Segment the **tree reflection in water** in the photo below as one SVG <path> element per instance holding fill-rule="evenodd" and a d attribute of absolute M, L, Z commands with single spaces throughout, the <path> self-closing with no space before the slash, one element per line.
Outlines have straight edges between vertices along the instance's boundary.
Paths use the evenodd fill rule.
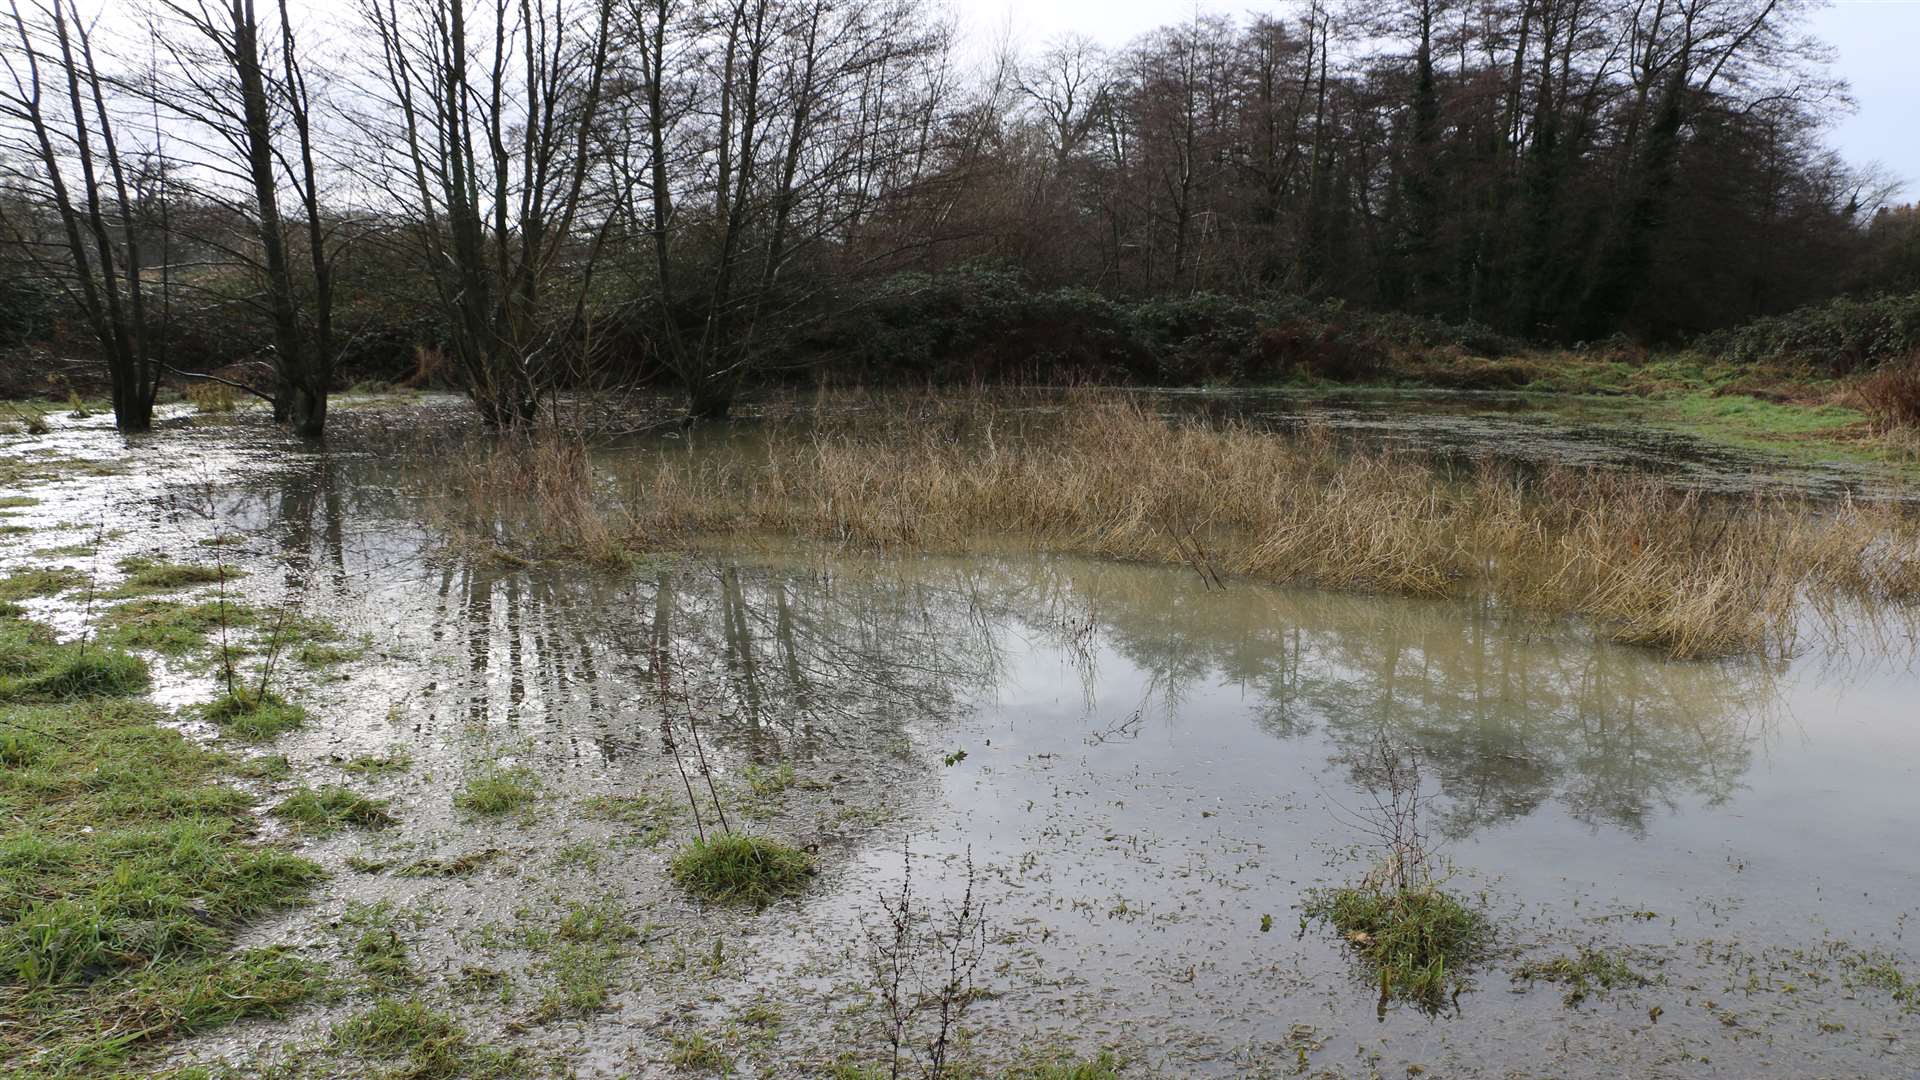
<path fill-rule="evenodd" d="M 798 549 L 711 555 L 616 575 L 561 566 L 517 567 L 456 558 L 432 559 L 420 507 L 395 486 L 370 481 L 367 462 L 324 457 L 234 499 L 225 512 L 279 541 L 284 556 L 342 588 L 381 588 L 425 627 L 396 626 L 397 636 L 464 663 L 422 689 L 472 726 L 557 733 L 616 759 L 650 738 L 662 680 L 689 700 L 716 746 L 760 761 L 791 754 L 844 758 L 835 767 L 858 767 L 858 755 L 906 748 L 909 728 L 928 733 L 992 700 L 1011 660 L 1042 650 L 1061 656 L 1101 739 L 1176 719 L 1188 694 L 1213 685 L 1237 688 L 1261 731 L 1281 744 L 1319 733 L 1335 745 L 1334 767 L 1384 734 L 1417 748 L 1440 787 L 1440 830 L 1451 840 L 1553 803 L 1577 820 L 1640 832 L 1654 814 L 1687 798 L 1719 803 L 1739 788 L 1774 699 L 1770 669 L 1757 663 L 1672 663 L 1653 653 L 1597 642 L 1574 627 L 1517 620 L 1485 606 L 1345 595 L 1236 583 L 1220 592 L 1175 569 L 1026 556 L 966 559 L 841 557 Z M 1125 663 L 1146 675 L 1151 699 L 1116 721 L 1101 663 Z"/>

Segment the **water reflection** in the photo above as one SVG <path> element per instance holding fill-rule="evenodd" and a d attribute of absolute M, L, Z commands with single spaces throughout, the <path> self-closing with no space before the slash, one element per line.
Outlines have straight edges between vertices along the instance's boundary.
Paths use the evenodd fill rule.
<path fill-rule="evenodd" d="M 1334 768 L 1384 733 L 1419 749 L 1441 788 L 1444 832 L 1452 840 L 1550 806 L 1580 822 L 1638 833 L 1686 800 L 1714 806 L 1739 791 L 1776 695 L 1771 671 L 1754 663 L 1682 664 L 1598 641 L 1564 624 L 1520 621 L 1483 606 L 1329 594 L 1240 583 L 1220 592 L 1167 568 L 1021 556 L 989 559 L 843 559 L 799 550 L 730 552 L 610 574 L 559 567 L 506 566 L 436 554 L 425 523 L 433 519 L 401 465 L 382 455 L 315 455 L 288 463 L 228 497 L 220 513 L 255 537 L 272 537 L 292 586 L 367 597 L 381 637 L 442 659 L 421 696 L 470 727 L 534 734 L 561 730 L 611 760 L 647 743 L 662 692 L 687 698 L 718 745 L 751 757 L 865 753 L 973 716 L 1006 723 L 992 708 L 1015 670 L 1046 670 L 1077 695 L 1088 737 L 1122 743 L 1145 728 L 1247 725 L 1235 751 L 1256 760 L 1320 747 Z"/>

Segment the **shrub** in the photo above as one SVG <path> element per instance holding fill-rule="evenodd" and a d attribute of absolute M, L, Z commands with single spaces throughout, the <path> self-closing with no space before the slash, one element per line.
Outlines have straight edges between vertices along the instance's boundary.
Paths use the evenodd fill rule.
<path fill-rule="evenodd" d="M 675 855 L 670 864 L 670 874 L 678 884 L 705 899 L 725 903 L 746 903 L 759 906 L 804 888 L 815 869 L 812 857 L 799 849 L 770 838 L 728 833 L 692 842 Z"/>
<path fill-rule="evenodd" d="M 1865 298 L 1843 297 L 1706 335 L 1695 343 L 1701 351 L 1718 358 L 1741 363 L 1785 363 L 1815 366 L 1837 376 L 1865 370 L 1920 350 L 1920 293 Z"/>
<path fill-rule="evenodd" d="M 1861 381 L 1854 389 L 1863 410 L 1871 417 L 1875 426 L 1884 431 L 1890 430 L 1920 428 L 1920 349 L 1900 361 L 1886 365 Z"/>

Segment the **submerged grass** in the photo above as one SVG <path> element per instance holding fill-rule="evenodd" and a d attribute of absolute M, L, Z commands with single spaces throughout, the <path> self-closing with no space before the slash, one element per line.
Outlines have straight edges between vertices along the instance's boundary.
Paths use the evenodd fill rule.
<path fill-rule="evenodd" d="M 0 580 L 0 600 L 13 601 L 35 597 L 52 596 L 87 583 L 87 575 L 68 568 L 52 567 L 28 567 L 13 572 Z"/>
<path fill-rule="evenodd" d="M 1791 650 L 1803 598 L 1838 627 L 1847 611 L 1911 610 L 1920 597 L 1920 515 L 1891 506 L 1853 502 L 1821 506 L 1789 495 L 1719 499 L 1641 475 L 1551 467 L 1529 475 L 1494 465 L 1457 469 L 1423 456 L 1348 447 L 1321 429 L 1290 435 L 1157 416 L 1126 398 L 1089 393 L 1059 409 L 1023 408 L 986 398 L 893 402 L 884 419 L 777 429 L 765 438 L 697 453 L 667 452 L 623 481 L 624 503 L 592 511 L 592 493 L 570 472 L 532 486 L 573 491 L 571 517 L 594 514 L 596 533 L 617 534 L 634 548 L 683 545 L 705 536 L 770 531 L 868 548 L 966 550 L 1019 541 L 1042 550 L 1187 565 L 1212 583 L 1233 575 L 1343 589 L 1418 595 L 1483 595 L 1515 609 L 1591 617 L 1614 638 L 1688 658 Z M 475 484 L 470 492 L 497 512 L 499 491 Z"/>
<path fill-rule="evenodd" d="M 243 571 L 219 565 L 186 564 L 140 557 L 131 557 L 120 561 L 119 567 L 127 576 L 112 595 L 131 596 L 154 592 L 169 591 L 232 580 L 245 576 Z"/>
<path fill-rule="evenodd" d="M 500 1080 L 527 1075 L 526 1065 L 518 1055 L 474 1044 L 464 1029 L 460 1028 L 451 1017 L 416 998 L 399 999 L 385 998 L 336 1026 L 332 1038 L 337 1048 L 393 1063 L 392 1068 L 373 1074 L 400 1080 L 451 1080 L 460 1076 L 476 1080 Z"/>
<path fill-rule="evenodd" d="M 727 833 L 692 842 L 675 854 L 668 869 L 674 881 L 696 895 L 715 902 L 762 905 L 805 888 L 815 871 L 813 858 L 805 852 L 772 838 Z"/>
<path fill-rule="evenodd" d="M 108 610 L 104 618 L 107 640 L 120 647 L 146 649 L 170 655 L 186 653 L 206 645 L 208 636 L 218 630 L 250 627 L 258 622 L 258 612 L 245 605 L 222 600 L 194 603 L 145 598 L 119 604 Z"/>
<path fill-rule="evenodd" d="M 1527 963 L 1513 971 L 1514 979 L 1527 981 L 1544 980 L 1565 986 L 1564 1003 L 1570 1007 L 1575 1006 L 1593 995 L 1606 996 L 1617 987 L 1635 987 L 1647 985 L 1650 980 L 1630 966 L 1625 959 L 1597 948 L 1583 945 L 1576 947 L 1575 953 Z"/>

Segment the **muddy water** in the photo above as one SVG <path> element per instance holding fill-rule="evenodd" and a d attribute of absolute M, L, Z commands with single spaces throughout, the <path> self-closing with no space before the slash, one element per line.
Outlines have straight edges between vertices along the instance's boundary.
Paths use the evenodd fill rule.
<path fill-rule="evenodd" d="M 1812 647 L 1789 665 L 1676 663 L 1599 640 L 1574 624 L 1514 620 L 1474 605 L 1332 595 L 1239 582 L 1211 590 L 1189 571 L 1053 558 L 858 558 L 817 550 L 729 546 L 611 573 L 473 562 L 442 550 L 421 477 L 439 459 L 402 435 L 459 416 L 411 409 L 345 411 L 328 453 L 298 451 L 251 421 L 165 432 L 167 458 L 80 424 L 49 437 L 73 455 L 124 461 L 131 502 L 109 507 L 97 480 L 35 484 L 34 534 L 0 537 L 4 564 L 65 562 L 103 574 L 120 552 L 190 552 L 211 532 L 237 533 L 254 600 L 296 600 L 372 643 L 364 660 L 299 676 L 298 696 L 325 720 L 276 744 L 303 780 L 337 783 L 339 759 L 405 746 L 416 762 L 404 775 L 352 782 L 393 801 L 399 829 L 302 844 L 338 874 L 318 905 L 261 927 L 256 937 L 336 956 L 335 918 L 348 900 L 390 900 L 420 916 L 408 931 L 434 999 L 479 1035 L 584 1075 L 669 1075 L 672 1038 L 699 1031 L 721 1041 L 747 1070 L 786 1075 L 874 1046 L 863 941 L 909 856 L 917 894 L 955 900 L 971 866 L 992 932 L 970 1025 L 983 1058 L 1038 1045 L 1120 1048 L 1142 1075 L 1468 1076 L 1912 1076 L 1920 1074 L 1920 1012 L 1866 972 L 1880 965 L 1920 978 L 1912 916 L 1920 905 L 1920 678 L 1902 662 Z M 1498 949 L 1440 1013 L 1379 1001 L 1340 941 L 1298 917 L 1307 890 L 1354 879 L 1371 868 L 1369 752 L 1384 734 L 1422 761 L 1426 827 L 1458 890 L 1485 905 L 1499 929 Z M 672 715 L 693 715 L 732 814 L 818 851 L 823 873 L 808 894 L 758 914 L 701 910 L 664 880 L 665 859 L 694 826 L 676 815 L 657 845 L 588 812 L 591 796 L 653 794 L 672 804 L 680 781 L 662 741 L 662 695 Z M 606 1012 L 535 1023 L 527 1015 L 552 973 L 510 931 L 593 899 L 612 900 L 641 931 Z M 1584 945 L 1610 949 L 1651 981 L 1567 1006 L 1560 986 L 1514 980 L 1512 970 Z M 352 1000 L 195 1043 L 185 1057 L 242 1062 L 296 1053 Z M 462 816 L 449 802 L 462 777 L 496 762 L 532 767 L 544 789 L 535 810 L 498 822 Z M 366 866 L 494 852 L 466 878 L 416 878 Z M 187 663 L 162 669 L 163 701 L 210 696 L 207 675 Z M 797 780 L 784 794 L 753 799 L 745 770 L 787 763 Z M 741 1015 L 769 1003 L 785 1018 L 775 1037 L 741 1035 Z M 500 972 L 518 994 L 462 994 L 474 970 Z M 35 610 L 72 629 L 86 614 L 55 600 Z M 34 553 L 91 538 L 102 550 L 85 558 Z"/>

